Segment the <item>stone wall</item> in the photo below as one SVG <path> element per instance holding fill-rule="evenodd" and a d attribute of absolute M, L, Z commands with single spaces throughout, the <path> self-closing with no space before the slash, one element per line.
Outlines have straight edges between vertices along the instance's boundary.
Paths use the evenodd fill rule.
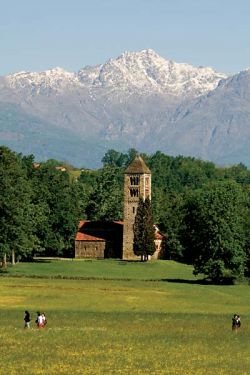
<path fill-rule="evenodd" d="M 103 259 L 104 257 L 106 244 L 105 240 L 101 241 L 77 241 L 76 239 L 75 244 L 75 258 L 96 258 Z"/>

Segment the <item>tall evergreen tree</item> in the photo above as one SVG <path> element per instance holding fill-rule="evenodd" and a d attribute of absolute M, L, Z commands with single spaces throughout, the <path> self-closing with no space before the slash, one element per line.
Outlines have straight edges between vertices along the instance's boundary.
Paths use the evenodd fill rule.
<path fill-rule="evenodd" d="M 155 251 L 155 242 L 154 244 L 155 234 L 154 225 L 152 208 L 150 200 L 148 196 L 145 200 L 144 204 L 145 210 L 145 229 L 144 227 L 145 233 L 145 243 L 146 259 L 147 257 L 147 260 L 149 255 L 153 255 Z"/>
<path fill-rule="evenodd" d="M 154 233 L 153 219 L 151 203 L 148 197 L 144 201 L 142 197 L 140 197 L 138 206 L 135 218 L 134 229 L 134 242 L 133 246 L 135 255 L 140 256 L 142 261 L 148 260 L 148 256 L 153 254 L 155 252 Z"/>

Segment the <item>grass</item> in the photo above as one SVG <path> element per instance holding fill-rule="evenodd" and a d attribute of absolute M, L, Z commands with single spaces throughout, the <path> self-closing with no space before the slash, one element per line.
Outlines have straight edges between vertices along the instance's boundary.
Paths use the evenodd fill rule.
<path fill-rule="evenodd" d="M 144 263 L 138 262 L 137 261 L 133 262 L 114 260 L 73 260 L 69 259 L 64 261 L 46 259 L 31 263 L 18 263 L 13 267 L 9 267 L 9 275 L 15 276 L 19 276 L 54 277 L 70 278 L 115 279 L 148 280 L 176 279 L 179 278 L 187 280 L 196 280 L 192 273 L 192 267 L 172 261 L 165 262 L 163 261 L 152 261 Z"/>
<path fill-rule="evenodd" d="M 0 298 L 0 355 L 1 361 L 0 374 L 6 375 L 61 374 L 139 374 L 143 375 L 156 374 L 162 375 L 169 374 L 199 375 L 203 374 L 246 375 L 250 374 L 249 307 L 250 290 L 248 285 L 220 286 L 193 284 L 192 268 L 175 263 L 162 261 L 144 264 L 127 262 L 125 266 L 116 261 L 70 262 L 58 262 L 31 264 L 21 264 L 12 268 L 9 276 L 0 278 L 1 293 Z M 38 309 L 47 312 L 48 326 L 43 330 L 36 329 L 34 323 L 35 313 Z M 231 316 L 236 312 L 242 315 L 242 329 L 236 334 L 231 332 Z M 23 312 L 26 308 L 32 312 L 32 330 L 23 330 Z M 82 280 L 45 278 L 62 274 L 62 268 L 65 276 L 71 277 L 76 274 L 80 277 L 95 276 L 91 279 Z M 29 278 L 29 274 L 35 275 L 36 271 L 43 279 Z M 174 282 L 182 278 L 190 282 Z M 21 277 L 11 277 L 17 275 Z"/>

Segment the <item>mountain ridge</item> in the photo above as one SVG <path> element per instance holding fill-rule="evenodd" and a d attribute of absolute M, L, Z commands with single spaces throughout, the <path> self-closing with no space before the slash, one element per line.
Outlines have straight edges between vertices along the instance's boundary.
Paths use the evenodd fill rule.
<path fill-rule="evenodd" d="M 26 112 L 29 124 L 32 116 L 52 134 L 49 149 L 53 148 L 53 132 L 70 132 L 73 154 L 75 141 L 77 145 L 75 152 L 79 152 L 79 141 L 83 146 L 83 152 L 73 157 L 75 164 L 84 165 L 84 148 L 91 139 L 93 163 L 91 167 L 98 165 L 97 155 L 101 155 L 99 151 L 116 147 L 124 152 L 132 146 L 142 152 L 154 152 L 158 150 L 172 155 L 181 154 L 201 158 L 223 164 L 242 162 L 250 166 L 250 127 L 250 91 L 250 68 L 230 77 L 216 72 L 212 68 L 196 67 L 183 63 L 177 63 L 163 58 L 151 49 L 138 52 L 125 52 L 116 59 L 110 59 L 104 64 L 85 67 L 73 73 L 57 67 L 40 73 L 28 72 L 14 73 L 0 79 L 0 114 L 4 109 L 4 104 L 15 104 L 22 112 L 22 116 Z M 39 153 L 35 147 L 39 140 L 24 128 L 16 138 L 16 147 L 25 153 L 25 144 L 33 143 L 34 155 L 39 159 Z M 0 129 L 0 141 L 7 145 L 5 125 L 5 133 Z M 18 114 L 16 110 L 16 118 L 14 122 L 18 120 Z M 15 141 L 10 144 L 15 148 Z M 9 125 L 13 131 L 10 118 Z M 65 141 L 65 134 L 61 137 Z M 58 150 L 58 136 L 56 142 Z M 95 145 L 99 152 L 95 151 Z M 64 148 L 62 145 L 62 157 Z M 72 163 L 72 152 L 70 158 Z"/>
<path fill-rule="evenodd" d="M 196 96 L 214 88 L 218 84 L 219 80 L 226 78 L 225 74 L 215 72 L 211 67 L 200 67 L 196 68 L 191 65 L 183 63 L 176 63 L 170 60 L 166 60 L 158 55 L 152 50 L 149 49 L 138 52 L 125 52 L 116 59 L 110 59 L 104 64 L 92 67 L 88 66 L 81 69 L 77 72 L 69 72 L 59 67 L 40 72 L 30 72 L 22 71 L 6 76 L 6 82 L 12 88 L 17 89 L 24 88 L 25 85 L 34 87 L 41 85 L 52 89 L 61 88 L 68 88 L 70 84 L 85 88 L 93 87 L 104 87 L 127 88 L 131 85 L 141 89 L 146 87 L 179 95 L 184 93 L 184 87 L 190 91 L 193 89 L 197 90 Z M 189 83 L 190 88 L 187 87 Z"/>

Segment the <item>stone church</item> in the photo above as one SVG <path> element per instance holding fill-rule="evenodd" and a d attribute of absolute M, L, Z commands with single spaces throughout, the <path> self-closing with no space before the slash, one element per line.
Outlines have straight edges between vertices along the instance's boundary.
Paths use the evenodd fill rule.
<path fill-rule="evenodd" d="M 78 231 L 75 238 L 75 258 L 94 258 L 98 259 L 111 258 L 118 258 L 126 260 L 140 259 L 133 253 L 133 227 L 140 196 L 144 199 L 148 196 L 151 200 L 151 172 L 143 160 L 140 156 L 136 156 L 135 158 L 125 171 L 124 176 L 124 220 L 111 222 L 97 221 L 80 221 Z M 156 225 L 155 228 L 155 252 L 152 257 L 156 259 L 165 257 L 165 253 L 166 237 L 162 235 Z"/>

